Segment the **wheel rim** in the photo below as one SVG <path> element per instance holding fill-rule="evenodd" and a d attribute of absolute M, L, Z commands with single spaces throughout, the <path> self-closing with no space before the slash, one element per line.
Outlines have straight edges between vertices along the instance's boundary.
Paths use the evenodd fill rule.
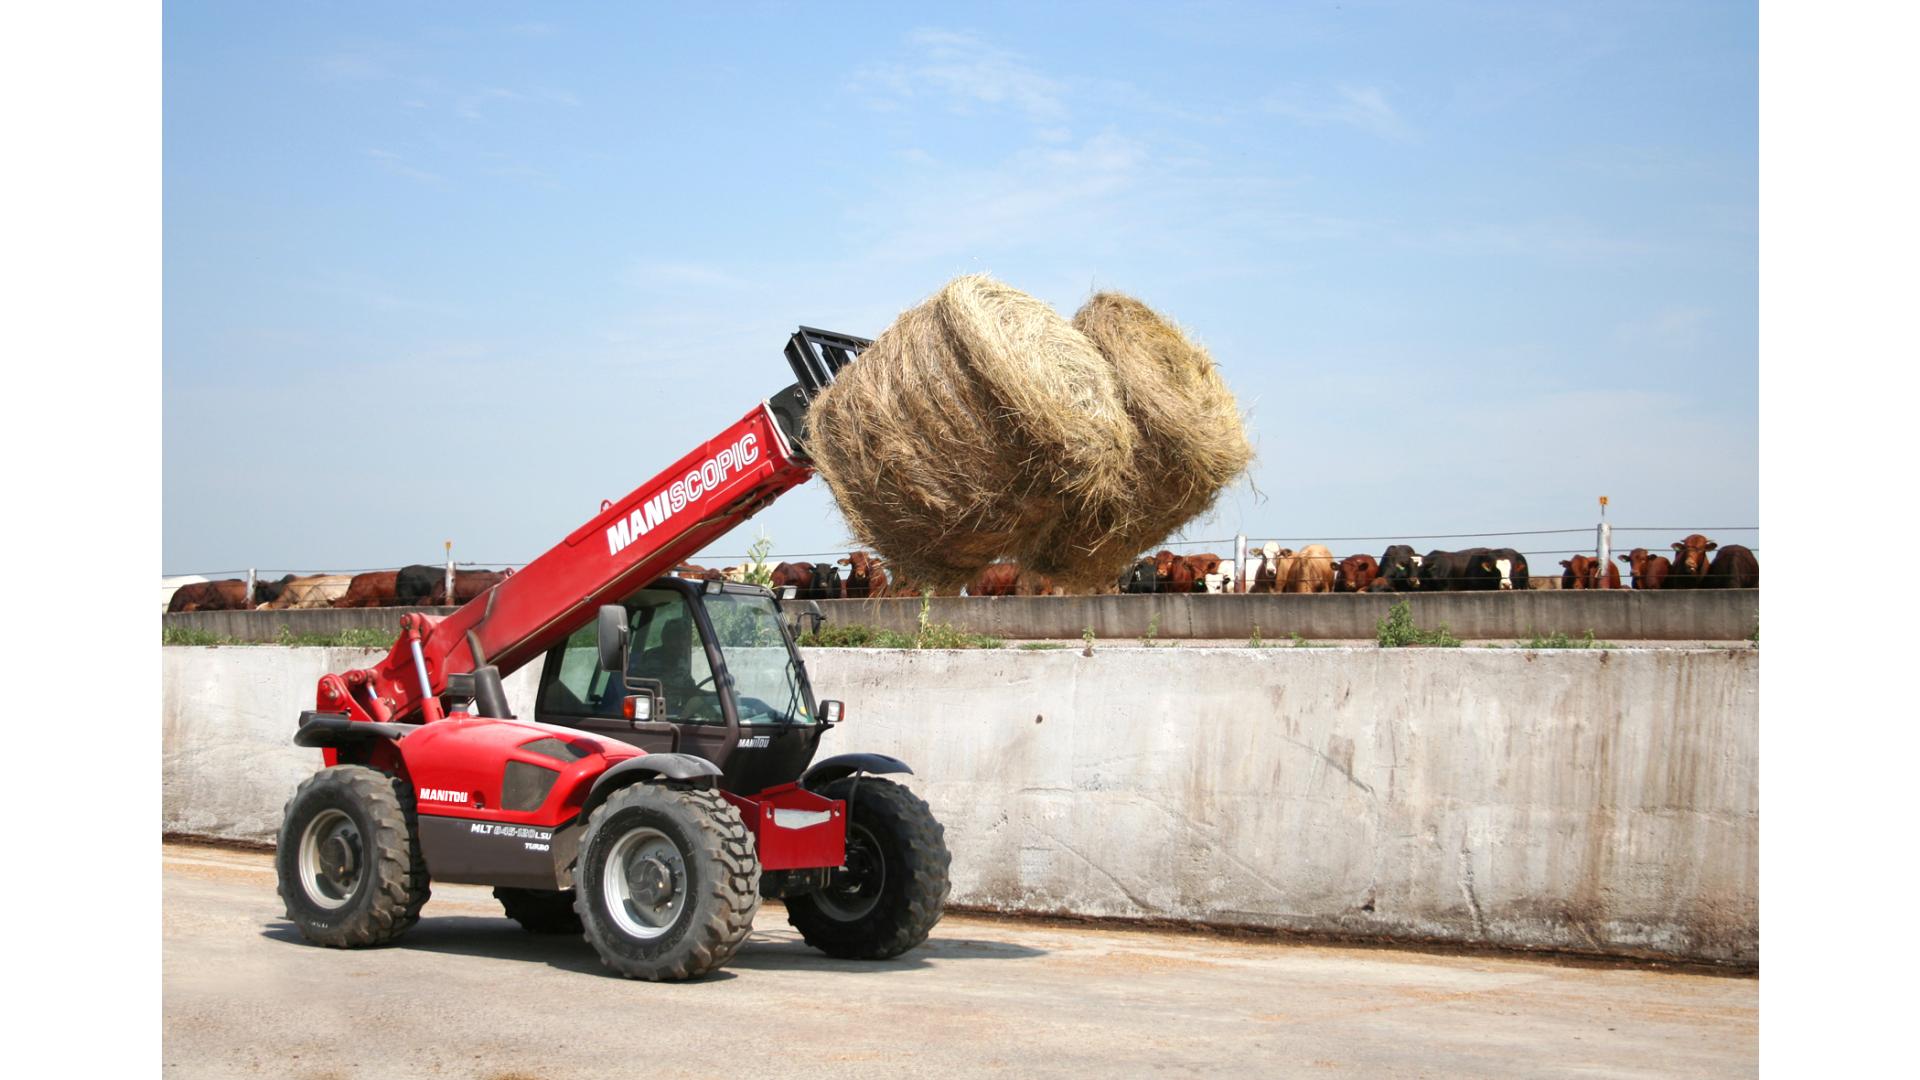
<path fill-rule="evenodd" d="M 666 933 L 679 918 L 688 889 L 685 861 L 677 845 L 661 831 L 648 827 L 637 827 L 622 835 L 610 849 L 602 867 L 602 890 L 606 908 L 620 931 L 636 939 L 651 939 Z"/>
<path fill-rule="evenodd" d="M 851 922 L 866 917 L 878 906 L 886 881 L 886 865 L 879 843 L 872 832 L 861 824 L 849 824 L 847 839 L 846 868 L 832 873 L 826 888 L 813 894 L 816 904 L 824 913 L 840 922 Z"/>
<path fill-rule="evenodd" d="M 358 827 L 349 816 L 340 810 L 328 809 L 315 816 L 303 832 L 299 848 L 299 869 L 302 888 L 310 902 L 324 909 L 337 909 L 347 904 L 358 890 L 365 873 L 364 843 Z"/>

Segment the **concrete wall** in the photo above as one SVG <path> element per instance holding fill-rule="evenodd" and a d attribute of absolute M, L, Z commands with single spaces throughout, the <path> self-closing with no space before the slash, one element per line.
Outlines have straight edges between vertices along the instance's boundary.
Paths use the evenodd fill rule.
<path fill-rule="evenodd" d="M 1318 595 L 1168 595 L 976 598 L 934 597 L 929 618 L 972 631 L 1016 639 L 1078 639 L 1089 626 L 1102 640 L 1139 639 L 1157 617 L 1156 636 L 1163 639 L 1249 639 L 1257 625 L 1264 639 L 1284 639 L 1296 631 L 1308 639 L 1368 639 L 1375 636 L 1377 622 L 1400 597 L 1374 594 L 1322 594 Z M 1473 639 L 1522 639 L 1558 631 L 1575 637 L 1589 630 L 1604 640 L 1738 640 L 1750 637 L 1758 623 L 1758 590 L 1692 590 L 1667 592 L 1538 590 L 1515 593 L 1419 593 L 1406 595 L 1416 622 L 1425 628 L 1444 624 L 1461 637 Z M 190 627 L 251 641 L 274 641 L 283 628 L 295 633 L 334 633 L 351 628 L 396 629 L 400 609 L 199 612 L 163 615 L 164 625 Z M 904 599 L 827 601 L 821 605 L 834 624 L 860 623 L 909 633 L 919 625 L 920 601 Z"/>
<path fill-rule="evenodd" d="M 1098 648 L 1090 659 L 1079 652 L 810 650 L 807 660 L 820 693 L 847 701 L 849 722 L 829 735 L 822 753 L 869 749 L 902 756 L 948 831 L 956 904 L 1010 911 L 1157 918 L 1369 937 L 1542 947 L 1742 963 L 1758 961 L 1757 652 L 1724 650 L 1592 651 Z M 289 740 L 320 673 L 368 663 L 369 651 L 248 647 L 163 650 L 163 829 L 214 836 L 271 840 L 286 796 L 319 760 Z M 517 712 L 531 716 L 532 669 L 508 681 Z"/>

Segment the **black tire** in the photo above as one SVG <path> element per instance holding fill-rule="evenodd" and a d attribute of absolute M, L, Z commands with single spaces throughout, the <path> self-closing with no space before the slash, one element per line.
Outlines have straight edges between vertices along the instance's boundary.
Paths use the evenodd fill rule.
<path fill-rule="evenodd" d="M 364 766 L 342 765 L 325 769 L 304 780 L 286 805 L 276 849 L 278 888 L 288 916 L 307 940 L 330 947 L 349 948 L 387 944 L 416 922 L 430 894 L 426 867 L 419 853 L 413 793 L 404 781 Z"/>
<path fill-rule="evenodd" d="M 584 926 L 574 908 L 575 894 L 573 890 L 558 891 L 503 887 L 495 887 L 492 893 L 501 903 L 507 916 L 517 922 L 528 932 L 539 934 L 581 934 Z"/>
<path fill-rule="evenodd" d="M 944 830 L 926 803 L 909 790 L 890 781 L 873 777 L 848 777 L 825 786 L 820 795 L 849 802 L 848 867 L 834 872 L 826 889 L 785 899 L 789 921 L 808 944 L 832 956 L 849 959 L 889 959 L 922 944 L 942 915 L 949 890 L 950 855 L 944 843 Z"/>
<path fill-rule="evenodd" d="M 759 906 L 759 865 L 752 838 L 737 811 L 719 793 L 637 782 L 616 792 L 591 813 L 575 867 L 575 909 L 586 937 L 608 967 L 629 978 L 659 981 L 697 978 L 727 962 L 747 938 Z"/>

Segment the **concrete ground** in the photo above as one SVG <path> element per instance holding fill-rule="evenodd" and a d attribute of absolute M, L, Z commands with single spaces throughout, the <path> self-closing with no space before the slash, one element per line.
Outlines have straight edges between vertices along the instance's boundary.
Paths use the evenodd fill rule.
<path fill-rule="evenodd" d="M 485 887 L 436 886 L 421 923 L 392 948 L 344 952 L 306 945 L 282 915 L 269 854 L 169 843 L 163 849 L 163 1064 L 168 1076 L 313 1078 L 430 1076 L 509 1080 L 618 1076 L 734 1078 L 791 1074 L 838 1077 L 1108 1076 L 1748 1077 L 1758 1071 L 1758 979 L 1555 963 L 1544 960 L 1308 946 L 1217 937 L 947 916 L 924 947 L 886 963 L 835 962 L 802 945 L 776 902 L 764 905 L 753 936 L 730 965 L 702 982 L 674 985 L 631 982 L 607 974 L 588 945 L 576 937 L 533 937 L 505 919 Z"/>

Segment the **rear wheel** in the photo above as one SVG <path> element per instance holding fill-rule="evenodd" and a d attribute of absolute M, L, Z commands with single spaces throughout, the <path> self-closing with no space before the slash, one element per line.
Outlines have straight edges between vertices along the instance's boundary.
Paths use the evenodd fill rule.
<path fill-rule="evenodd" d="M 507 916 L 517 922 L 528 932 L 540 934 L 580 934 L 584 928 L 574 907 L 575 895 L 573 890 L 563 891 L 497 887 L 493 891 L 495 898 L 500 901 Z"/>
<path fill-rule="evenodd" d="M 737 811 L 718 794 L 642 782 L 619 790 L 592 812 L 578 857 L 574 907 L 587 939 L 610 968 L 632 979 L 687 980 L 702 975 L 728 961 L 747 937 L 759 905 L 759 867 L 752 840 Z"/>
<path fill-rule="evenodd" d="M 412 792 L 406 782 L 363 766 L 345 765 L 324 769 L 301 783 L 286 806 L 276 848 L 277 883 L 288 916 L 307 940 L 333 947 L 361 947 L 388 943 L 416 922 L 429 894 L 427 872 L 418 850 Z"/>
<path fill-rule="evenodd" d="M 789 921 L 808 944 L 832 956 L 853 959 L 887 959 L 922 944 L 942 915 L 949 886 L 950 856 L 944 842 L 944 831 L 925 802 L 900 785 L 874 777 L 850 777 L 827 785 L 820 794 L 849 802 L 846 865 L 832 874 L 824 890 L 786 898 Z"/>

